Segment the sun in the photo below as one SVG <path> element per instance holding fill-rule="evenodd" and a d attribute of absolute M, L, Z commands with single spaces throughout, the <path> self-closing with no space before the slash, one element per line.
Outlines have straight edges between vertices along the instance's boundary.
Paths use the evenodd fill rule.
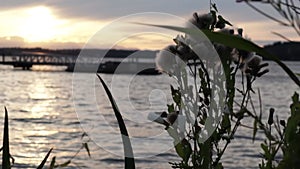
<path fill-rule="evenodd" d="M 26 10 L 24 14 L 26 16 L 22 16 L 23 19 L 21 27 L 21 33 L 20 31 L 21 36 L 25 38 L 27 41 L 32 42 L 36 42 L 49 41 L 55 37 L 58 34 L 60 25 L 64 23 L 62 20 L 57 19 L 50 9 L 50 8 L 42 6 L 37 6 L 39 7 L 34 7 Z"/>

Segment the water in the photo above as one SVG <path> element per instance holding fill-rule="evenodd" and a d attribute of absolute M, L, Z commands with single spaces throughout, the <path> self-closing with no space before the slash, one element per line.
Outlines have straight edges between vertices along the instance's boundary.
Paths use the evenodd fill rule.
<path fill-rule="evenodd" d="M 56 70 L 46 71 L 23 71 L 10 69 L 6 67 L 1 67 L 0 87 L 0 107 L 6 106 L 9 112 L 11 153 L 15 159 L 15 167 L 20 168 L 35 168 L 42 160 L 49 149 L 53 147 L 52 157 L 56 156 L 57 163 L 64 163 L 74 155 L 87 138 L 81 139 L 83 131 L 77 116 L 74 104 L 72 89 L 73 74 Z M 170 168 L 168 162 L 177 159 L 174 150 L 161 151 L 162 143 L 171 142 L 166 136 L 162 126 L 146 121 L 147 111 L 165 109 L 164 105 L 168 102 L 169 82 L 165 76 L 139 76 L 130 82 L 130 76 L 122 75 L 114 87 L 113 94 L 118 95 L 117 102 L 124 113 L 130 134 L 136 138 L 144 138 L 148 136 L 161 135 L 152 142 L 150 138 L 147 142 L 137 141 L 140 145 L 135 145 L 136 151 L 141 158 L 137 158 L 136 168 L 154 168 L 159 169 Z M 82 123 L 89 124 L 95 128 L 93 138 L 99 139 L 89 143 L 91 154 L 90 159 L 85 150 L 81 150 L 79 154 L 73 159 L 69 168 L 111 168 L 123 168 L 122 157 L 110 152 L 122 152 L 122 148 L 118 134 L 117 124 L 112 111 L 99 83 L 95 83 L 97 107 L 101 112 L 95 112 L 88 102 L 88 98 L 92 97 L 86 89 L 84 81 L 75 85 L 82 93 L 79 98 L 82 102 L 78 104 L 80 110 L 86 112 L 86 116 L 78 115 Z M 270 73 L 259 79 L 255 83 L 254 90 L 260 89 L 262 94 L 264 118 L 266 119 L 270 107 L 274 107 L 279 118 L 285 118 L 289 110 L 290 98 L 295 91 L 300 91 L 298 87 L 293 83 L 277 65 L 270 63 Z M 240 128 L 237 133 L 236 139 L 230 144 L 224 156 L 223 161 L 225 168 L 257 168 L 258 163 L 262 161 L 258 157 L 260 152 L 259 145 L 262 141 L 259 137 L 255 143 L 251 142 L 252 131 L 245 128 Z M 296 72 L 300 73 L 300 62 L 287 62 L 288 66 Z M 126 84 L 130 84 L 128 88 L 130 95 L 131 104 L 126 103 L 126 91 L 120 90 L 127 87 Z M 112 75 L 102 75 L 109 82 Z M 3 121 L 0 119 L 0 130 L 3 130 Z M 244 123 L 252 125 L 252 121 L 245 120 Z M 109 137 L 105 136 L 116 135 L 116 139 Z M 105 121 L 98 120 L 100 115 Z M 158 155 L 152 156 L 156 150 Z M 252 96 L 257 99 L 257 94 Z M 97 130 L 99 126 L 103 130 Z M 258 105 L 257 101 L 253 104 Z M 81 74 L 86 76 L 90 74 Z"/>

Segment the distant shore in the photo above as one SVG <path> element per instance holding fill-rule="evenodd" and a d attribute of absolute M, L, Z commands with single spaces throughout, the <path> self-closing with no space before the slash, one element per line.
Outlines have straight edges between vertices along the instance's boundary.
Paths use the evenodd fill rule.
<path fill-rule="evenodd" d="M 274 43 L 269 45 L 265 45 L 264 47 L 267 51 L 276 56 L 281 60 L 286 61 L 300 61 L 300 42 L 276 42 Z M 34 48 L 19 48 L 15 47 L 17 48 L 0 48 L 0 55 L 6 54 L 13 54 L 26 52 L 26 53 L 30 52 L 35 53 L 48 53 L 62 55 L 67 55 L 78 56 L 80 53 L 81 49 L 61 49 L 53 50 L 55 49 Z M 106 55 L 107 56 L 111 57 L 124 58 L 139 50 L 131 50 L 119 49 L 121 50 L 114 49 L 110 49 Z M 99 51 L 99 52 L 108 51 L 105 49 L 90 49 L 88 50 Z M 156 55 L 154 54 L 158 51 L 153 51 L 149 50 L 146 52 L 151 55 Z"/>
<path fill-rule="evenodd" d="M 277 42 L 270 45 L 265 45 L 264 47 L 267 51 L 276 56 L 279 57 L 280 60 L 287 61 L 300 61 L 300 42 Z"/>

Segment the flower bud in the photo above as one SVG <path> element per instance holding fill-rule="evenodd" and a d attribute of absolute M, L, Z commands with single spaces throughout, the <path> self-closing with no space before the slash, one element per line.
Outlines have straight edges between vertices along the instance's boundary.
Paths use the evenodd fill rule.
<path fill-rule="evenodd" d="M 280 120 L 280 125 L 283 125 L 281 126 L 286 127 L 286 122 L 284 120 Z"/>
<path fill-rule="evenodd" d="M 265 74 L 269 72 L 269 69 L 267 69 L 263 70 L 263 71 L 258 73 L 257 76 L 258 77 L 260 77 Z"/>
<path fill-rule="evenodd" d="M 268 120 L 268 124 L 271 125 L 272 125 L 274 121 L 273 122 L 273 117 L 275 110 L 274 108 L 270 108 L 269 116 Z"/>
<path fill-rule="evenodd" d="M 237 32 L 238 30 L 238 35 L 242 37 L 243 33 L 243 29 L 242 28 L 238 28 Z"/>
<path fill-rule="evenodd" d="M 168 113 L 167 120 L 166 121 L 170 124 L 168 125 L 172 125 L 176 120 L 178 116 L 178 113 L 177 112 L 173 112 L 169 114 Z"/>

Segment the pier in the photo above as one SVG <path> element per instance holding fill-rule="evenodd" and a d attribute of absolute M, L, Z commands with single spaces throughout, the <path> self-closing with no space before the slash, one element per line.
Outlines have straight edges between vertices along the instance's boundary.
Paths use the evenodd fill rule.
<path fill-rule="evenodd" d="M 53 50 L 49 51 L 36 50 L 26 51 L 18 49 L 0 49 L 0 64 L 5 65 L 10 65 L 16 68 L 20 68 L 24 70 L 29 70 L 35 65 L 66 66 L 66 71 L 73 72 L 75 68 L 75 64 L 77 63 L 76 72 L 88 72 L 109 73 L 119 73 L 130 74 L 134 73 L 143 74 L 161 74 L 157 70 L 154 62 L 155 52 L 140 52 L 137 56 L 127 57 L 136 51 L 116 50 L 111 50 L 107 52 L 107 54 L 105 50 L 88 50 L 84 53 L 85 57 L 78 58 L 80 51 L 78 50 L 63 50 L 57 51 Z M 103 55 L 106 55 L 102 60 L 98 57 Z"/>
<path fill-rule="evenodd" d="M 21 68 L 24 70 L 28 70 L 34 65 L 45 65 L 62 66 L 73 67 L 76 61 L 77 57 L 78 56 L 66 55 L 62 55 L 54 54 L 39 52 L 31 52 L 25 53 L 21 52 L 23 53 L 0 53 L 2 55 L 1 57 L 0 64 L 5 65 L 10 65 L 14 67 L 15 68 Z"/>

